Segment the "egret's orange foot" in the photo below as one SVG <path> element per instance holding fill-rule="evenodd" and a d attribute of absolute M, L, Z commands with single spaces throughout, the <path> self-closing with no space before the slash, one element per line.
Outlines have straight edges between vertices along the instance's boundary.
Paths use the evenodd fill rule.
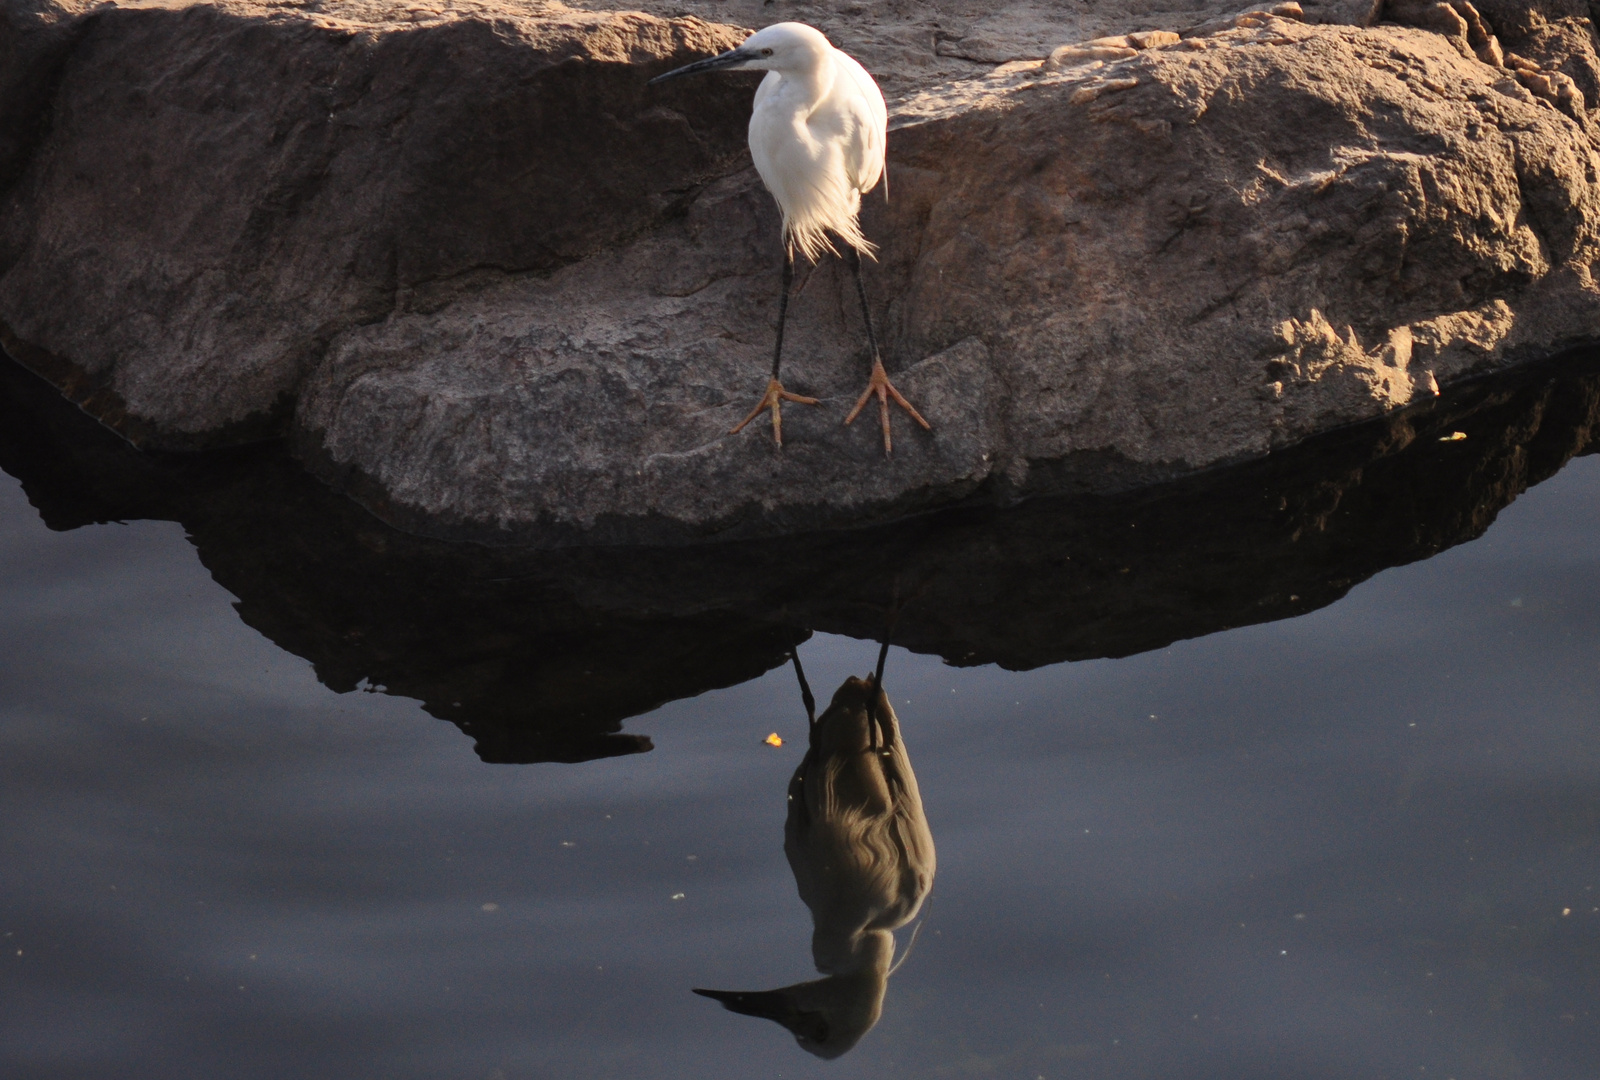
<path fill-rule="evenodd" d="M 848 425 L 857 417 L 870 398 L 875 395 L 879 398 L 879 409 L 886 456 L 892 453 L 890 418 L 888 403 L 891 398 L 926 430 L 932 430 L 930 425 L 891 383 L 884 369 L 880 359 L 875 359 L 868 386 L 844 421 Z"/>
<path fill-rule="evenodd" d="M 818 405 L 818 399 L 795 394 L 785 390 L 777 379 L 773 378 L 769 382 L 763 397 L 747 417 L 730 430 L 729 434 L 737 434 L 765 410 L 771 409 L 774 439 L 778 447 L 782 446 L 781 402 L 786 401 L 810 405 Z"/>

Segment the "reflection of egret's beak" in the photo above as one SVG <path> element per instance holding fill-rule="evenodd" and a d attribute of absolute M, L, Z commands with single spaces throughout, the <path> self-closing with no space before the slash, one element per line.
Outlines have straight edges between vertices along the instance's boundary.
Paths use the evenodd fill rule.
<path fill-rule="evenodd" d="M 739 47 L 708 58 L 697 61 L 655 77 L 648 81 L 650 86 L 671 79 L 711 71 L 733 68 L 747 61 L 755 58 L 752 52 L 747 52 Z"/>
<path fill-rule="evenodd" d="M 803 1040 L 821 1042 L 827 1039 L 829 1032 L 826 1018 L 819 1012 L 801 1012 L 788 989 L 743 992 L 714 990 L 697 988 L 692 992 L 721 1002 L 729 1011 L 776 1021 L 797 1034 Z"/>
<path fill-rule="evenodd" d="M 744 992 L 695 989 L 694 993 L 717 1000 L 732 1012 L 773 1020 L 792 1032 L 800 1046 L 820 1058 L 834 1059 L 849 1051 L 879 1019 L 888 976 L 882 969 L 831 977 L 773 990 Z"/>

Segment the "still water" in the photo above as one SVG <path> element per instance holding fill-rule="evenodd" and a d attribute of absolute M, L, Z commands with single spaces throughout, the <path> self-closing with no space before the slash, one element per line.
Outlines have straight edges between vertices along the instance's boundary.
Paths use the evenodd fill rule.
<path fill-rule="evenodd" d="M 784 849 L 788 785 L 807 748 L 806 711 L 783 645 L 754 667 L 624 721 L 639 751 L 578 762 L 486 763 L 458 728 L 371 679 L 352 690 L 251 626 L 251 605 L 217 583 L 224 547 L 173 520 L 47 526 L 16 478 L 0 476 L 0 1071 L 6 1077 L 616 1078 L 621 1077 L 1411 1078 L 1593 1080 L 1600 1063 L 1600 459 L 1582 456 L 1508 505 L 1480 538 L 1362 580 L 1325 607 L 1133 653 L 1015 670 L 890 647 L 884 677 L 938 862 L 918 917 L 902 925 L 877 1024 L 835 1061 L 809 1054 L 778 1022 L 730 1011 L 692 989 L 762 991 L 814 980 L 813 922 Z M 797 646 L 820 711 L 846 677 L 872 671 L 875 641 L 819 631 Z"/>

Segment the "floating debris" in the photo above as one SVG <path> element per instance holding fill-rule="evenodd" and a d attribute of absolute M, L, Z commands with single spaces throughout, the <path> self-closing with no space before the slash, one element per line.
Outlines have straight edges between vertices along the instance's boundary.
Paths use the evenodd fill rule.
<path fill-rule="evenodd" d="M 1453 431 L 1449 435 L 1438 438 L 1442 442 L 1455 442 L 1467 439 L 1466 433 L 1459 431 Z"/>

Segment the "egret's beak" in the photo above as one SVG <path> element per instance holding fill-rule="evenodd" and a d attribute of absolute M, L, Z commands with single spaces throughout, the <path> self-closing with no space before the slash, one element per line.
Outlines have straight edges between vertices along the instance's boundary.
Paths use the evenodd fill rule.
<path fill-rule="evenodd" d="M 663 74 L 649 80 L 649 86 L 671 79 L 711 71 L 734 68 L 743 63 L 755 58 L 753 53 L 744 51 L 742 46 L 724 52 L 712 57 L 700 60 Z"/>

